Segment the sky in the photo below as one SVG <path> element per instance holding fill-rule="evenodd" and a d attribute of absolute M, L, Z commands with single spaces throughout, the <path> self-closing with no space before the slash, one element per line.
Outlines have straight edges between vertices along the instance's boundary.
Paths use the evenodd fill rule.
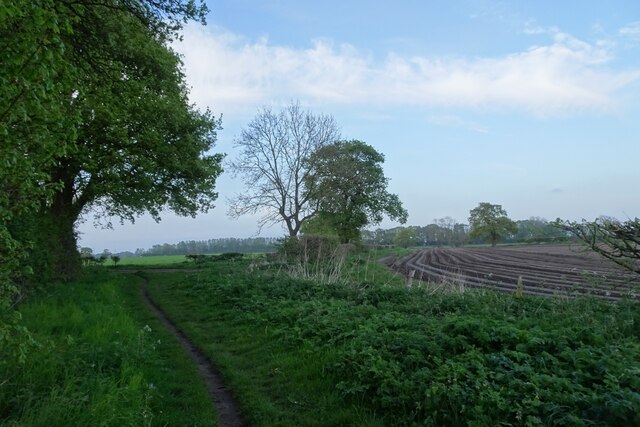
<path fill-rule="evenodd" d="M 227 162 L 235 158 L 234 140 L 263 106 L 278 110 L 295 101 L 314 114 L 331 114 L 340 125 L 342 138 L 363 140 L 385 155 L 384 169 L 392 193 L 398 194 L 409 214 L 408 225 L 424 226 L 446 215 L 466 224 L 470 211 L 482 201 L 502 205 L 513 220 L 535 217 L 581 220 L 607 215 L 623 219 L 640 217 L 640 166 L 640 1 L 582 1 L 402 0 L 390 1 L 210 0 L 207 26 L 190 24 L 185 28 L 183 41 L 172 46 L 182 56 L 192 104 L 223 116 L 215 152 L 227 153 Z M 280 236 L 285 233 L 279 224 L 258 232 L 257 217 L 247 216 L 234 221 L 227 216 L 229 198 L 243 191 L 242 179 L 225 173 L 217 181 L 218 198 L 215 209 L 194 218 L 183 218 L 166 211 L 160 224 L 143 215 L 133 224 L 113 221 L 113 228 L 95 227 L 89 211 L 78 228 L 81 246 L 116 252 L 181 241 L 231 237 Z M 387 228 L 399 225 L 385 220 L 379 227 Z"/>

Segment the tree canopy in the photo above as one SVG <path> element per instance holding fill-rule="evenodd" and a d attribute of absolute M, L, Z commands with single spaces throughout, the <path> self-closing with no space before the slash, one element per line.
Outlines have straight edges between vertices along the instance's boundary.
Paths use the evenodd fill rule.
<path fill-rule="evenodd" d="M 117 217 L 128 220 L 148 211 L 157 219 L 165 206 L 181 214 L 192 215 L 211 206 L 217 195 L 214 190 L 215 180 L 221 172 L 221 155 L 209 154 L 215 140 L 218 121 L 208 112 L 198 112 L 189 103 L 180 60 L 167 44 L 179 36 L 179 31 L 186 20 L 203 20 L 207 8 L 190 0 L 111 0 L 107 1 L 61 0 L 10 0 L 0 11 L 0 43 L 6 63 L 0 72 L 0 155 L 9 160 L 0 166 L 0 217 L 3 221 L 0 233 L 6 245 L 22 246 L 30 240 L 46 238 L 33 246 L 42 251 L 34 259 L 50 258 L 43 261 L 63 276 L 71 276 L 79 264 L 73 227 L 79 216 L 91 207 L 102 218 Z M 16 259 L 15 255 L 3 257 L 2 264 Z"/>
<path fill-rule="evenodd" d="M 406 222 L 408 215 L 398 196 L 387 191 L 389 179 L 385 177 L 382 167 L 385 156 L 366 143 L 356 140 L 340 141 L 320 147 L 307 161 L 310 166 L 310 172 L 306 178 L 307 196 L 316 207 L 318 215 L 315 220 L 325 224 L 335 230 L 341 241 L 346 242 L 358 239 L 362 228 L 367 225 L 380 223 L 385 215 L 402 223 Z"/>
<path fill-rule="evenodd" d="M 262 213 L 258 226 L 283 222 L 290 237 L 297 237 L 303 224 L 317 212 L 309 201 L 312 194 L 308 187 L 309 165 L 306 161 L 312 154 L 325 145 L 335 142 L 339 137 L 339 129 L 333 117 L 326 115 L 316 115 L 302 109 L 298 103 L 293 103 L 279 112 L 275 112 L 268 108 L 263 108 L 249 124 L 242 131 L 234 143 L 240 150 L 238 157 L 230 166 L 233 173 L 242 177 L 245 185 L 245 192 L 231 199 L 229 215 L 236 218 L 242 215 Z"/>
<path fill-rule="evenodd" d="M 470 229 L 469 238 L 483 237 L 486 236 L 494 247 L 500 239 L 517 232 L 518 228 L 515 222 L 508 218 L 506 210 L 500 205 L 483 202 L 475 208 L 471 210 L 469 219 Z"/>

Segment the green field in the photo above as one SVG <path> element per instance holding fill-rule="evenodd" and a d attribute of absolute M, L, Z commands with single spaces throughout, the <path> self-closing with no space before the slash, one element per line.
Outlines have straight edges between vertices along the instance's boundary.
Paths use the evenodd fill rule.
<path fill-rule="evenodd" d="M 412 289 L 404 288 L 404 279 L 377 264 L 377 259 L 407 252 L 389 249 L 352 254 L 341 267 L 339 281 L 328 281 L 319 268 L 303 272 L 314 280 L 291 277 L 282 265 L 269 266 L 264 259 L 206 262 L 198 272 L 145 272 L 151 296 L 190 339 L 219 366 L 226 384 L 238 398 L 244 417 L 254 426 L 323 426 L 362 425 L 371 426 L 548 425 L 640 425 L 640 303 L 628 301 L 613 303 L 587 298 L 568 300 L 476 291 L 444 292 L 415 283 Z M 25 363 L 19 367 L 0 356 L 0 425 L 112 425 L 210 425 L 216 415 L 191 362 L 139 300 L 140 277 L 92 267 L 83 281 L 46 287 L 44 292 L 32 297 L 19 308 L 40 347 L 27 349 Z"/>
<path fill-rule="evenodd" d="M 118 266 L 169 266 L 167 265 L 175 266 L 175 264 L 188 263 L 188 261 L 184 255 L 165 255 L 161 256 L 128 257 L 122 259 L 118 262 Z M 105 262 L 106 266 L 113 265 L 112 260 L 110 259 Z"/>
<path fill-rule="evenodd" d="M 146 267 L 165 267 L 169 266 L 173 268 L 177 267 L 182 263 L 186 267 L 193 267 L 194 265 L 193 261 L 187 259 L 185 255 L 159 255 L 155 256 L 128 257 L 121 258 L 117 265 L 119 267 L 137 266 Z M 246 258 L 253 258 L 263 255 L 260 253 L 247 253 L 243 255 Z M 104 264 L 104 266 L 114 266 L 112 259 L 107 259 Z M 205 254 L 211 256 L 219 255 L 221 254 Z"/>

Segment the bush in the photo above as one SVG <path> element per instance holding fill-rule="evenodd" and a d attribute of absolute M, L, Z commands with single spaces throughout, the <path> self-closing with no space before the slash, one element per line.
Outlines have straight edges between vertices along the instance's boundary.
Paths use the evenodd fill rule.
<path fill-rule="evenodd" d="M 216 261 L 223 261 L 232 260 L 230 261 L 241 259 L 244 257 L 244 253 L 232 252 L 227 252 L 216 256 L 213 256 L 212 259 Z"/>
<path fill-rule="evenodd" d="M 337 237 L 331 237 L 315 235 L 305 235 L 298 239 L 290 238 L 285 238 L 278 244 L 277 252 L 284 260 L 290 263 L 295 263 L 305 261 L 325 261 L 330 259 L 334 256 L 339 244 Z"/>

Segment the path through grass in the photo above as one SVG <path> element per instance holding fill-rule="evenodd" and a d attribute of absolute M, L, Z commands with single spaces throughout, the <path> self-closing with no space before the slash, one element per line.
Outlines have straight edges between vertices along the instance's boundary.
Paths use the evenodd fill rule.
<path fill-rule="evenodd" d="M 20 307 L 25 324 L 39 343 L 39 348 L 29 351 L 24 365 L 12 366 L 0 362 L 0 425 L 15 426 L 189 425 L 216 426 L 216 417 L 205 387 L 193 365 L 172 336 L 168 334 L 142 303 L 139 294 L 141 279 L 131 275 L 118 275 L 94 272 L 78 282 L 46 286 L 45 290 Z"/>
<path fill-rule="evenodd" d="M 471 291 L 461 294 L 435 293 L 425 288 L 405 289 L 384 277 L 384 284 L 370 281 L 354 285 L 326 284 L 297 280 L 278 274 L 247 273 L 247 262 L 211 264 L 206 271 L 187 273 L 148 273 L 152 297 L 189 336 L 218 363 L 245 410 L 245 414 L 255 426 L 286 425 L 399 425 L 496 425 L 497 421 L 512 425 L 640 425 L 640 305 L 632 302 L 609 303 L 587 298 L 568 300 Z"/>

